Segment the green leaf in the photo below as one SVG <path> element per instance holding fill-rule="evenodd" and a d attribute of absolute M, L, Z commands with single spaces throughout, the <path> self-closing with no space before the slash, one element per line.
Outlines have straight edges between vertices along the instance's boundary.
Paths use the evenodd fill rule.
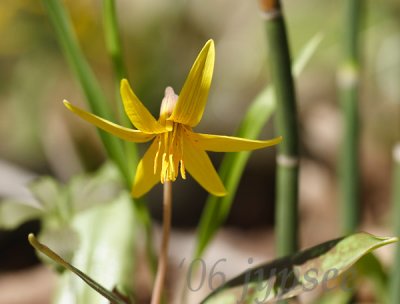
<path fill-rule="evenodd" d="M 227 196 L 221 197 L 209 196 L 199 223 L 197 242 L 195 252 L 195 258 L 200 258 L 205 249 L 218 229 L 223 223 L 228 215 L 246 164 L 250 156 L 250 152 L 241 152 L 239 153 L 231 153 L 225 154 L 219 169 L 219 174 L 228 192 Z M 272 88 L 268 87 L 259 94 L 254 100 L 241 123 L 239 128 L 235 136 L 251 139 L 257 139 L 262 129 L 275 110 L 275 101 Z M 307 44 L 298 57 L 293 67 L 294 76 L 299 76 L 306 64 L 314 53 L 321 40 L 321 35 L 315 35 Z"/>
<path fill-rule="evenodd" d="M 124 290 L 130 290 L 131 282 L 133 275 L 133 268 L 134 258 L 133 256 L 136 233 L 136 216 L 128 193 L 124 193 L 116 201 L 90 209 L 83 213 L 79 214 L 73 222 L 73 226 L 79 234 L 80 238 L 80 247 L 76 252 L 71 263 L 91 278 L 103 286 L 108 290 L 112 290 L 116 286 L 122 286 Z M 65 273 L 62 278 L 62 283 L 59 289 L 55 303 L 98 304 L 108 304 L 107 300 L 100 295 L 83 282 L 76 278 L 70 273 Z"/>
<path fill-rule="evenodd" d="M 36 219 L 42 216 L 43 211 L 39 206 L 35 206 L 33 203 L 8 199 L 9 200 L 3 200 L 0 204 L 0 229 L 10 229 L 8 230 L 14 229 L 25 222 L 31 220 Z"/>
<path fill-rule="evenodd" d="M 204 300 L 200 303 L 214 304 L 212 303 L 237 303 L 238 299 L 241 303 L 249 303 L 256 300 L 260 303 L 265 303 L 285 299 L 296 296 L 304 292 L 312 290 L 319 285 L 324 284 L 342 274 L 358 261 L 362 257 L 373 250 L 385 245 L 396 242 L 398 238 L 384 238 L 378 237 L 365 233 L 357 233 L 352 235 L 330 241 L 316 246 L 293 255 L 278 259 L 266 264 L 255 267 L 232 279 L 221 286 L 214 291 Z"/>

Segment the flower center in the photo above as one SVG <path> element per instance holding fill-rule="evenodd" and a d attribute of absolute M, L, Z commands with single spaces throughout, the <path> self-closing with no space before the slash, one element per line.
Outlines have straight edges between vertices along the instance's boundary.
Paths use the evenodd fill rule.
<path fill-rule="evenodd" d="M 181 177 L 186 180 L 185 168 L 183 158 L 183 138 L 184 126 L 178 123 L 173 122 L 173 126 L 172 131 L 166 132 L 157 136 L 156 140 L 158 141 L 158 150 L 155 156 L 154 163 L 154 174 L 157 174 L 160 165 L 161 184 L 167 181 L 175 181 L 178 175 L 179 170 L 180 168 Z"/>
<path fill-rule="evenodd" d="M 161 182 L 169 181 L 175 181 L 178 175 L 179 169 L 183 179 L 186 179 L 185 168 L 183 160 L 183 133 L 185 128 L 182 124 L 170 121 L 167 120 L 174 110 L 178 97 L 170 86 L 165 89 L 165 95 L 162 101 L 160 111 L 160 117 L 159 119 L 160 123 L 171 126 L 171 130 L 167 132 L 158 135 L 156 139 L 158 142 L 158 149 L 154 161 L 154 174 L 156 174 L 160 168 Z"/>

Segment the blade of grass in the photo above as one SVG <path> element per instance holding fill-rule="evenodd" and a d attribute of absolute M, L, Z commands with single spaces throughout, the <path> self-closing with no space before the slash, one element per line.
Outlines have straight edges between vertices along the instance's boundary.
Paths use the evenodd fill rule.
<path fill-rule="evenodd" d="M 219 169 L 219 174 L 229 194 L 224 197 L 209 196 L 199 223 L 196 247 L 194 257 L 195 259 L 200 258 L 220 226 L 224 223 L 228 215 L 240 181 L 243 172 L 251 152 L 241 152 L 239 153 L 229 153 L 225 154 Z M 242 121 L 235 135 L 235 136 L 252 139 L 257 139 L 263 127 L 271 116 L 275 109 L 275 101 L 271 86 L 261 92 L 254 100 Z M 313 55 L 323 36 L 316 34 L 306 45 L 299 55 L 293 66 L 293 73 L 298 76 Z"/>
<path fill-rule="evenodd" d="M 400 221 L 398 220 L 400 215 L 400 142 L 398 142 L 394 148 L 393 153 L 394 162 L 393 183 L 393 189 L 392 187 L 393 195 L 394 218 L 395 228 L 395 235 L 400 236 Z M 399 245 L 396 250 L 394 261 L 394 265 L 392 268 L 391 278 L 390 285 L 390 303 L 400 303 L 400 250 Z"/>
<path fill-rule="evenodd" d="M 58 264 L 69 270 L 74 273 L 79 277 L 87 284 L 96 291 L 107 299 L 112 303 L 119 304 L 127 304 L 127 303 L 111 292 L 89 277 L 84 273 L 66 261 L 49 248 L 43 244 L 38 241 L 32 233 L 27 237 L 30 243 L 35 249 L 44 254 L 49 258 Z"/>
<path fill-rule="evenodd" d="M 60 1 L 56 0 L 42 0 L 54 27 L 62 49 L 67 59 L 81 86 L 92 112 L 97 115 L 114 122 L 112 113 L 100 86 L 80 48 L 73 30 L 70 19 Z M 131 187 L 134 170 L 131 166 L 134 166 L 138 161 L 136 152 L 127 150 L 124 154 L 123 144 L 120 140 L 105 132 L 98 130 L 100 136 L 104 146 L 109 156 L 116 164 L 121 173 L 124 178 L 127 187 Z M 151 221 L 149 213 L 145 205 L 141 201 L 135 204 L 139 217 L 145 228 L 145 232 L 148 238 L 151 234 Z M 106 31 L 113 33 L 113 53 L 116 49 L 120 54 L 121 50 L 118 38 L 115 38 L 117 34 L 116 23 L 116 17 L 108 16 L 112 21 L 107 21 L 107 27 L 114 27 Z M 121 58 L 112 60 L 116 66 L 118 79 L 124 71 L 122 60 L 122 55 L 114 55 L 114 58 Z M 155 258 L 154 253 L 150 255 L 153 273 L 155 273 Z M 152 252 L 152 247 L 150 239 L 146 245 L 147 251 Z M 116 11 L 112 11 L 107 14 L 114 14 Z M 131 157 L 130 162 L 126 157 Z"/>
<path fill-rule="evenodd" d="M 342 233 L 347 234 L 353 232 L 357 229 L 360 217 L 359 194 L 359 168 L 358 161 L 359 129 L 358 96 L 358 88 L 360 63 L 359 54 L 359 32 L 361 20 L 362 10 L 361 0 L 345 0 L 345 18 L 343 30 L 343 61 L 339 69 L 338 74 L 339 97 L 342 109 L 343 121 L 344 128 L 343 133 L 343 143 L 341 147 L 339 180 L 342 226 Z"/>
<path fill-rule="evenodd" d="M 76 37 L 73 31 L 70 19 L 60 1 L 56 0 L 42 0 L 54 27 L 61 47 L 83 91 L 93 113 L 108 120 L 112 120 L 112 113 L 100 86 L 94 75 L 81 50 L 78 45 Z M 107 152 L 110 157 L 117 165 L 128 184 L 130 184 L 130 174 L 125 162 L 125 158 L 120 140 L 100 130 L 99 131 L 100 137 Z"/>
<path fill-rule="evenodd" d="M 120 95 L 120 83 L 123 78 L 128 78 L 128 74 L 123 59 L 121 38 L 119 33 L 115 1 L 113 0 L 103 0 L 103 19 L 107 51 L 111 59 L 114 73 L 115 91 L 115 97 L 120 124 L 126 127 L 132 127 L 132 126 L 125 112 Z M 127 166 L 130 168 L 130 180 L 133 180 L 134 173 L 138 163 L 138 151 L 135 143 L 129 142 L 124 142 Z"/>
<path fill-rule="evenodd" d="M 126 127 L 132 127 L 131 123 L 125 112 L 121 98 L 120 89 L 120 83 L 123 78 L 128 78 L 128 73 L 123 58 L 121 38 L 119 34 L 115 0 L 103 0 L 103 18 L 107 51 L 111 59 L 114 72 L 115 90 L 117 109 L 118 107 L 119 120 L 122 125 Z M 152 237 L 153 233 L 152 228 L 151 218 L 147 209 L 144 198 L 135 199 L 136 204 L 135 205 L 138 213 L 144 226 L 144 232 L 146 236 L 146 250 L 150 265 L 151 273 L 155 276 L 157 265 L 157 260 L 154 248 L 153 249 Z M 129 142 L 124 142 L 126 161 L 130 174 L 130 183 L 132 182 L 139 160 L 137 147 L 135 143 Z"/>

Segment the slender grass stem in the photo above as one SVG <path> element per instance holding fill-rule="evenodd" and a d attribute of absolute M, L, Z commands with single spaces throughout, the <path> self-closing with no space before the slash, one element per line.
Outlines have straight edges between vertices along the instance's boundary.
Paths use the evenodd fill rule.
<path fill-rule="evenodd" d="M 158 263 L 157 273 L 152 296 L 151 304 L 160 304 L 162 297 L 164 284 L 167 270 L 168 258 L 168 251 L 170 232 L 171 223 L 172 203 L 172 182 L 166 181 L 163 187 L 163 223 L 162 240 Z"/>
<path fill-rule="evenodd" d="M 120 91 L 120 83 L 122 79 L 128 77 L 127 69 L 124 63 L 122 49 L 122 44 L 118 28 L 118 24 L 115 0 L 103 0 L 103 19 L 106 45 L 108 53 L 111 59 L 114 73 L 115 91 L 115 98 L 117 106 L 119 119 L 120 124 L 128 128 L 133 127 L 125 112 L 121 98 Z M 152 224 L 150 216 L 144 201 L 143 199 L 136 199 L 135 202 L 136 211 L 138 212 L 144 226 L 144 232 L 146 236 L 146 250 L 152 274 L 155 275 L 156 271 L 156 261 L 155 252 L 152 243 Z M 139 161 L 137 145 L 131 142 L 124 142 L 126 165 L 129 169 L 130 178 L 129 185 L 132 183 L 137 166 Z"/>
<path fill-rule="evenodd" d="M 357 229 L 360 218 L 359 193 L 359 166 L 358 162 L 359 130 L 358 95 L 359 72 L 360 68 L 359 60 L 359 31 L 362 11 L 361 0 L 345 0 L 345 18 L 343 30 L 343 61 L 339 69 L 338 74 L 339 97 L 343 115 L 343 141 L 341 149 L 339 169 L 339 178 L 342 226 L 342 233 L 347 234 L 353 232 Z"/>
<path fill-rule="evenodd" d="M 114 121 L 111 109 L 93 72 L 83 54 L 79 46 L 69 18 L 61 2 L 57 0 L 42 0 L 54 27 L 60 44 L 63 51 L 84 92 L 86 98 L 93 113 L 110 121 Z M 108 133 L 99 130 L 99 134 L 108 155 L 114 161 L 122 175 L 127 187 L 131 187 L 134 170 L 138 162 L 137 152 L 134 145 L 127 145 Z M 115 79 L 118 90 L 117 100 L 119 100 L 119 80 L 127 75 L 123 64 L 121 46 L 118 32 L 114 1 L 110 1 L 105 0 L 104 15 L 105 13 L 105 28 L 107 45 L 111 56 L 115 72 Z M 153 253 L 151 242 L 151 219 L 147 208 L 141 201 L 137 201 L 134 205 L 141 221 L 145 227 L 147 239 L 146 249 L 152 261 L 152 270 L 154 270 Z M 122 125 L 129 126 L 129 122 L 125 115 L 120 115 Z M 123 102 L 117 102 L 119 106 Z"/>
<path fill-rule="evenodd" d="M 118 27 L 115 0 L 103 0 L 103 19 L 105 34 L 106 48 L 111 59 L 114 72 L 115 92 L 115 98 L 118 111 L 118 116 L 120 124 L 126 127 L 132 127 L 131 123 L 124 110 L 120 95 L 120 83 L 123 78 L 127 78 L 128 76 L 127 70 L 124 63 L 122 49 L 122 44 Z M 138 162 L 138 153 L 136 145 L 130 142 L 124 142 L 124 146 L 126 154 L 126 165 L 128 166 L 131 180 L 133 180 L 133 175 Z"/>
<path fill-rule="evenodd" d="M 278 134 L 283 136 L 283 142 L 278 145 L 277 170 L 276 224 L 277 256 L 282 256 L 291 254 L 297 251 L 298 247 L 298 181 L 299 159 L 297 115 L 295 89 L 291 71 L 291 59 L 284 18 L 282 12 L 279 0 L 261 0 L 260 2 L 263 15 L 265 19 L 265 24 L 269 48 L 269 59 L 272 77 L 272 81 L 276 99 L 276 129 Z"/>
<path fill-rule="evenodd" d="M 393 196 L 394 218 L 393 218 L 395 225 L 394 229 L 396 236 L 400 236 L 400 223 L 399 219 L 400 215 L 400 142 L 398 142 L 394 148 L 393 152 L 394 166 L 392 190 L 393 192 Z M 390 285 L 390 299 L 389 303 L 400 303 L 400 247 L 397 246 L 395 255 L 394 264 L 392 268 L 391 278 Z"/>
<path fill-rule="evenodd" d="M 62 49 L 78 81 L 81 86 L 92 111 L 97 115 L 112 121 L 112 112 L 101 89 L 100 85 L 94 75 L 79 46 L 75 35 L 72 29 L 71 21 L 65 11 L 61 1 L 55 0 L 42 0 L 52 22 Z M 100 137 L 107 152 L 111 159 L 115 162 L 126 181 L 129 181 L 130 175 L 128 168 L 126 166 L 124 154 L 120 140 L 105 132 L 99 130 Z"/>

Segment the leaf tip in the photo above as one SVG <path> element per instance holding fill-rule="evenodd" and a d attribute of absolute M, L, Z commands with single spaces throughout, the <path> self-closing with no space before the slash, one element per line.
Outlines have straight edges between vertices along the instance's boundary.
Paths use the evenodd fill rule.
<path fill-rule="evenodd" d="M 29 233 L 28 236 L 28 240 L 31 245 L 32 246 L 36 248 L 35 246 L 37 242 L 37 240 L 34 234 L 33 233 Z"/>

